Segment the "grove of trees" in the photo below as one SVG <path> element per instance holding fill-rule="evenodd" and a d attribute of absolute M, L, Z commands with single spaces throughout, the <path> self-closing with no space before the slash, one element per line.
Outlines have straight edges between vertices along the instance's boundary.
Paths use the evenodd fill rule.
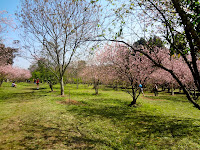
<path fill-rule="evenodd" d="M 21 24 L 22 29 L 26 35 L 24 49 L 30 50 L 35 62 L 30 68 L 34 79 L 38 76 L 41 80 L 50 82 L 50 87 L 59 81 L 61 94 L 64 95 L 64 84 L 72 80 L 78 85 L 81 82 L 94 84 L 95 94 L 98 94 L 98 89 L 100 84 L 113 85 L 117 86 L 121 85 L 123 89 L 132 96 L 132 101 L 130 105 L 136 104 L 137 99 L 141 92 L 138 84 L 154 86 L 152 85 L 156 84 L 160 86 L 166 86 L 172 89 L 172 95 L 174 88 L 180 88 L 186 94 L 187 98 L 196 108 L 200 109 L 200 106 L 197 101 L 199 94 L 192 94 L 191 89 L 200 93 L 200 31 L 200 5 L 198 0 L 191 1 L 185 0 L 143 0 L 115 1 L 109 0 L 105 1 L 93 0 L 95 1 L 85 0 L 22 0 L 21 10 L 16 14 Z M 1 43 L 0 60 L 0 68 L 1 82 L 7 78 L 12 78 L 19 79 L 26 74 L 26 78 L 30 77 L 29 73 L 23 73 L 15 76 L 10 72 L 24 72 L 15 70 L 12 66 L 14 55 L 18 50 L 9 48 Z M 85 49 L 87 43 L 103 42 L 94 49 L 93 48 L 94 58 L 91 62 L 80 61 L 76 60 L 74 56 L 79 52 L 86 52 Z"/>
<path fill-rule="evenodd" d="M 122 2 L 122 5 L 117 5 L 114 1 L 109 1 L 118 8 L 113 9 L 117 19 L 113 24 L 116 26 L 120 27 L 118 31 L 112 38 L 110 35 L 107 36 L 104 29 L 103 36 L 91 41 L 111 41 L 123 43 L 131 49 L 134 56 L 134 53 L 138 52 L 142 54 L 152 61 L 153 64 L 169 73 L 176 81 L 183 90 L 186 95 L 188 99 L 196 108 L 200 109 L 200 105 L 196 102 L 194 97 L 190 93 L 188 87 L 183 81 L 179 75 L 173 69 L 166 66 L 160 61 L 159 61 L 158 57 L 153 57 L 152 53 L 159 51 L 157 47 L 147 44 L 142 46 L 138 45 L 134 45 L 128 40 L 123 36 L 127 32 L 126 25 L 126 21 L 129 22 L 131 17 L 136 19 L 140 26 L 144 23 L 144 39 L 147 34 L 151 35 L 153 34 L 158 35 L 164 39 L 169 50 L 168 57 L 170 57 L 175 54 L 179 55 L 188 69 L 183 72 L 190 72 L 191 76 L 186 76 L 187 79 L 192 78 L 194 84 L 196 89 L 200 92 L 200 78 L 198 62 L 199 57 L 200 41 L 200 35 L 199 28 L 200 20 L 199 16 L 200 8 L 199 1 L 175 0 L 161 0 L 157 1 L 153 0 L 131 1 Z M 133 29 L 129 25 L 128 32 L 134 34 L 138 36 L 135 29 Z"/>

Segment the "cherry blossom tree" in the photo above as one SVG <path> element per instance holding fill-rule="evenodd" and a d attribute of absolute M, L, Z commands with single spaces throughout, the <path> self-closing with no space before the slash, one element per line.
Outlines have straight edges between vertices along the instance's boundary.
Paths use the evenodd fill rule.
<path fill-rule="evenodd" d="M 83 82 L 88 83 L 92 83 L 93 85 L 94 91 L 95 89 L 95 92 L 96 96 L 99 92 L 98 93 L 99 88 L 100 80 L 102 76 L 100 66 L 96 65 L 97 64 L 93 64 L 91 65 L 87 65 L 82 71 L 80 75 L 81 75 Z"/>
<path fill-rule="evenodd" d="M 157 1 L 153 0 L 138 0 L 134 1 L 130 0 L 122 3 L 118 8 L 116 4 L 116 9 L 114 9 L 114 14 L 116 14 L 116 23 L 120 27 L 118 31 L 113 37 L 105 34 L 96 40 L 101 41 L 111 41 L 123 43 L 127 46 L 133 51 L 133 55 L 137 52 L 141 53 L 154 63 L 158 67 L 162 69 L 171 74 L 171 75 L 176 81 L 183 90 L 186 95 L 188 100 L 197 108 L 200 110 L 200 106 L 195 100 L 185 86 L 182 80 L 176 73 L 173 69 L 163 65 L 163 64 L 152 56 L 151 52 L 159 48 L 149 46 L 148 44 L 142 47 L 137 46 L 132 44 L 132 42 L 128 38 L 122 36 L 135 34 L 134 35 L 138 38 L 144 37 L 152 35 L 151 31 L 152 32 L 157 35 L 163 37 L 167 43 L 170 50 L 169 56 L 172 56 L 174 54 L 179 54 L 182 58 L 189 69 L 190 74 L 191 72 L 193 82 L 200 93 L 200 77 L 198 61 L 199 57 L 200 41 L 200 35 L 199 28 L 200 24 L 199 17 L 199 13 L 200 9 L 198 1 L 176 0 L 161 0 Z M 132 28 L 131 25 L 127 27 L 126 25 L 131 22 L 131 18 L 135 19 L 138 24 L 139 28 Z M 138 34 L 138 30 L 143 31 L 143 35 Z"/>
<path fill-rule="evenodd" d="M 30 79 L 32 75 L 31 74 L 29 70 L 20 68 L 18 67 L 11 67 L 13 68 L 9 71 L 8 72 L 7 78 L 10 79 L 18 81 L 23 81 L 27 79 Z"/>
<path fill-rule="evenodd" d="M 170 53 L 170 50 L 161 51 L 160 49 L 159 53 L 163 53 L 163 57 L 159 56 L 159 57 L 163 58 L 160 61 L 164 67 L 165 67 L 173 71 L 174 73 L 180 80 L 183 84 L 185 88 L 189 91 L 194 88 L 196 89 L 196 86 L 193 79 L 192 74 L 190 71 L 189 67 L 187 65 L 184 61 L 183 58 L 176 54 L 172 56 L 166 53 Z M 172 95 L 173 93 L 173 85 L 177 85 L 177 81 L 174 79 L 170 73 L 162 69 L 158 69 L 151 75 L 151 79 L 156 80 L 156 82 L 161 84 L 164 83 L 169 85 L 170 83 L 172 86 Z M 198 59 L 197 63 L 199 67 L 200 65 L 200 61 Z M 191 60 L 190 56 L 188 54 L 187 59 L 190 60 Z M 197 97 L 194 97 L 194 99 L 197 99 Z M 199 69 L 200 71 L 200 68 L 198 68 Z M 164 54 L 165 53 L 167 54 Z"/>
<path fill-rule="evenodd" d="M 0 68 L 0 88 L 3 82 L 6 78 L 6 75 L 8 75 L 8 72 L 7 71 L 11 69 L 11 65 L 6 65 L 8 66 L 5 65 L 1 65 Z"/>
<path fill-rule="evenodd" d="M 102 65 L 106 65 L 111 66 L 109 71 L 106 72 L 107 75 L 117 76 L 120 80 L 125 81 L 131 88 L 131 92 L 128 91 L 130 90 L 126 90 L 132 97 L 132 101 L 130 105 L 131 106 L 135 104 L 137 99 L 141 92 L 137 95 L 137 91 L 140 90 L 139 85 L 140 84 L 145 84 L 147 80 L 154 70 L 152 63 L 145 56 L 140 53 L 136 53 L 135 52 L 133 57 L 132 52 L 126 45 L 122 44 L 114 43 L 111 45 L 106 45 L 103 50 L 98 53 L 97 57 Z"/>
<path fill-rule="evenodd" d="M 86 61 L 82 60 L 77 60 L 79 61 L 73 61 L 70 66 L 68 70 L 68 77 L 69 75 L 75 84 L 76 82 L 77 88 L 78 90 L 79 84 L 82 80 L 81 77 L 82 71 L 86 66 Z"/>
<path fill-rule="evenodd" d="M 29 70 L 23 69 L 16 67 L 11 66 L 13 65 L 4 65 L 0 66 L 0 86 L 2 85 L 3 81 L 7 79 L 19 81 L 23 81 L 27 79 L 31 78 L 31 74 Z"/>

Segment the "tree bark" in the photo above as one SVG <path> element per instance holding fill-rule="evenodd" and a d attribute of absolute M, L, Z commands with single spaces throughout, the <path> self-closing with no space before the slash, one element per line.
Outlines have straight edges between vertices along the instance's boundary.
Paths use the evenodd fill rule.
<path fill-rule="evenodd" d="M 132 106 L 136 104 L 136 99 L 133 95 L 133 99 L 131 103 L 131 104 L 128 105 L 131 106 Z"/>
<path fill-rule="evenodd" d="M 79 82 L 77 78 L 77 90 L 79 86 Z"/>
<path fill-rule="evenodd" d="M 181 93 L 181 87 L 179 87 L 179 93 Z"/>
<path fill-rule="evenodd" d="M 3 80 L 0 80 L 0 88 L 3 82 Z"/>
<path fill-rule="evenodd" d="M 94 83 L 95 95 L 98 95 L 99 82 L 99 80 L 95 81 L 94 79 Z"/>
<path fill-rule="evenodd" d="M 64 86 L 63 77 L 61 77 L 60 82 L 61 94 L 63 97 L 64 95 Z"/>
<path fill-rule="evenodd" d="M 53 92 L 53 85 L 50 83 L 49 85 L 52 92 Z"/>
<path fill-rule="evenodd" d="M 171 95 L 174 95 L 174 91 L 173 82 L 171 85 Z"/>
<path fill-rule="evenodd" d="M 136 101 L 138 97 L 136 99 L 136 94 L 133 84 L 133 82 L 131 87 L 132 93 L 132 99 L 133 99 L 131 103 L 131 104 L 128 105 L 131 106 L 132 106 L 136 104 Z M 140 94 L 140 93 L 139 92 L 139 94 Z"/>

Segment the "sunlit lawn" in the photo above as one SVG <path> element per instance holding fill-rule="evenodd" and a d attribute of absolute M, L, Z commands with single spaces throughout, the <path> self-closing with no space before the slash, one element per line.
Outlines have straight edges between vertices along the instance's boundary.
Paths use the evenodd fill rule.
<path fill-rule="evenodd" d="M 159 93 L 159 97 L 154 97 L 152 93 L 145 93 L 145 97 L 141 96 L 138 100 L 138 104 L 135 108 L 126 106 L 131 102 L 131 98 L 127 93 L 120 91 L 115 91 L 111 89 L 103 88 L 99 91 L 100 95 L 94 95 L 94 89 L 85 85 L 80 85 L 78 90 L 75 85 L 67 85 L 65 88 L 65 97 L 59 96 L 59 85 L 56 85 L 55 92 L 49 92 L 50 90 L 47 84 L 40 85 L 40 89 L 36 91 L 36 85 L 25 83 L 18 83 L 16 88 L 12 88 L 9 83 L 4 83 L 0 89 L 0 149 L 93 149 L 97 150 L 120 149 L 128 150 L 137 149 L 200 149 L 200 111 L 195 108 L 188 102 L 184 96 L 180 94 L 173 96 L 167 93 Z"/>

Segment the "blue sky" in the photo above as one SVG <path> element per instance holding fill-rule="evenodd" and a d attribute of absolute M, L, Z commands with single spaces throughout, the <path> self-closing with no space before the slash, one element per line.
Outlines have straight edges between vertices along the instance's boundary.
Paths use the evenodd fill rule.
<path fill-rule="evenodd" d="M 0 8 L 1 10 L 5 10 L 12 14 L 17 10 L 17 5 L 19 5 L 20 0 L 0 0 Z"/>
<path fill-rule="evenodd" d="M 17 6 L 21 5 L 20 4 L 20 0 L 0 0 L 0 11 L 6 10 L 7 12 L 7 16 L 11 17 L 14 21 L 15 25 L 17 21 L 15 19 L 15 13 L 17 10 Z M 17 37 L 18 39 L 17 31 L 13 31 L 12 29 L 9 29 L 8 34 L 4 35 L 5 36 L 7 37 L 5 38 L 12 38 L 14 41 Z"/>
<path fill-rule="evenodd" d="M 14 21 L 15 24 L 17 24 L 17 20 L 16 22 L 15 17 L 16 19 L 15 14 L 18 9 L 19 11 L 20 4 L 20 0 L 0 0 L 0 11 L 4 11 L 3 10 L 7 11 L 7 16 L 11 17 Z M 11 29 L 13 28 L 8 28 L 8 32 L 7 32 L 0 36 L 3 36 L 4 42 L 5 45 L 8 46 L 12 47 L 13 46 L 12 43 L 13 40 L 20 40 L 19 32 L 21 31 L 15 30 Z M 30 63 L 30 62 L 21 57 L 16 57 L 14 61 L 14 66 L 16 66 L 27 69 L 29 67 Z"/>
<path fill-rule="evenodd" d="M 17 21 L 15 19 L 15 12 L 19 11 L 20 3 L 21 0 L 0 0 L 0 11 L 5 10 L 8 12 L 8 16 L 9 15 L 13 18 L 15 23 L 17 24 Z M 4 34 L 3 37 L 5 39 L 4 44 L 5 42 L 6 46 L 10 46 L 11 47 L 15 45 L 12 45 L 12 41 L 14 40 L 18 40 L 23 41 L 21 40 L 19 35 L 20 31 L 18 30 L 9 29 L 9 32 Z M 14 66 L 16 66 L 27 69 L 31 63 L 27 60 L 21 57 L 16 57 L 14 61 Z M 129 35 L 124 35 L 129 38 L 128 39 L 133 36 L 134 38 L 133 38 L 129 39 L 132 41 L 135 38 L 136 39 L 139 37 L 135 37 L 134 36 L 134 34 L 130 34 L 130 33 L 132 33 L 128 31 Z M 143 31 L 142 30 L 142 34 L 141 37 L 143 35 Z M 135 24 L 133 21 L 131 19 L 131 22 L 133 22 Z M 131 23 L 131 28 L 132 28 L 132 24 Z M 136 26 L 135 29 L 137 26 L 137 25 L 133 25 Z M 103 0 L 101 1 L 105 2 Z M 24 54 L 27 55 L 29 54 Z M 127 31 L 126 29 L 125 31 Z"/>

